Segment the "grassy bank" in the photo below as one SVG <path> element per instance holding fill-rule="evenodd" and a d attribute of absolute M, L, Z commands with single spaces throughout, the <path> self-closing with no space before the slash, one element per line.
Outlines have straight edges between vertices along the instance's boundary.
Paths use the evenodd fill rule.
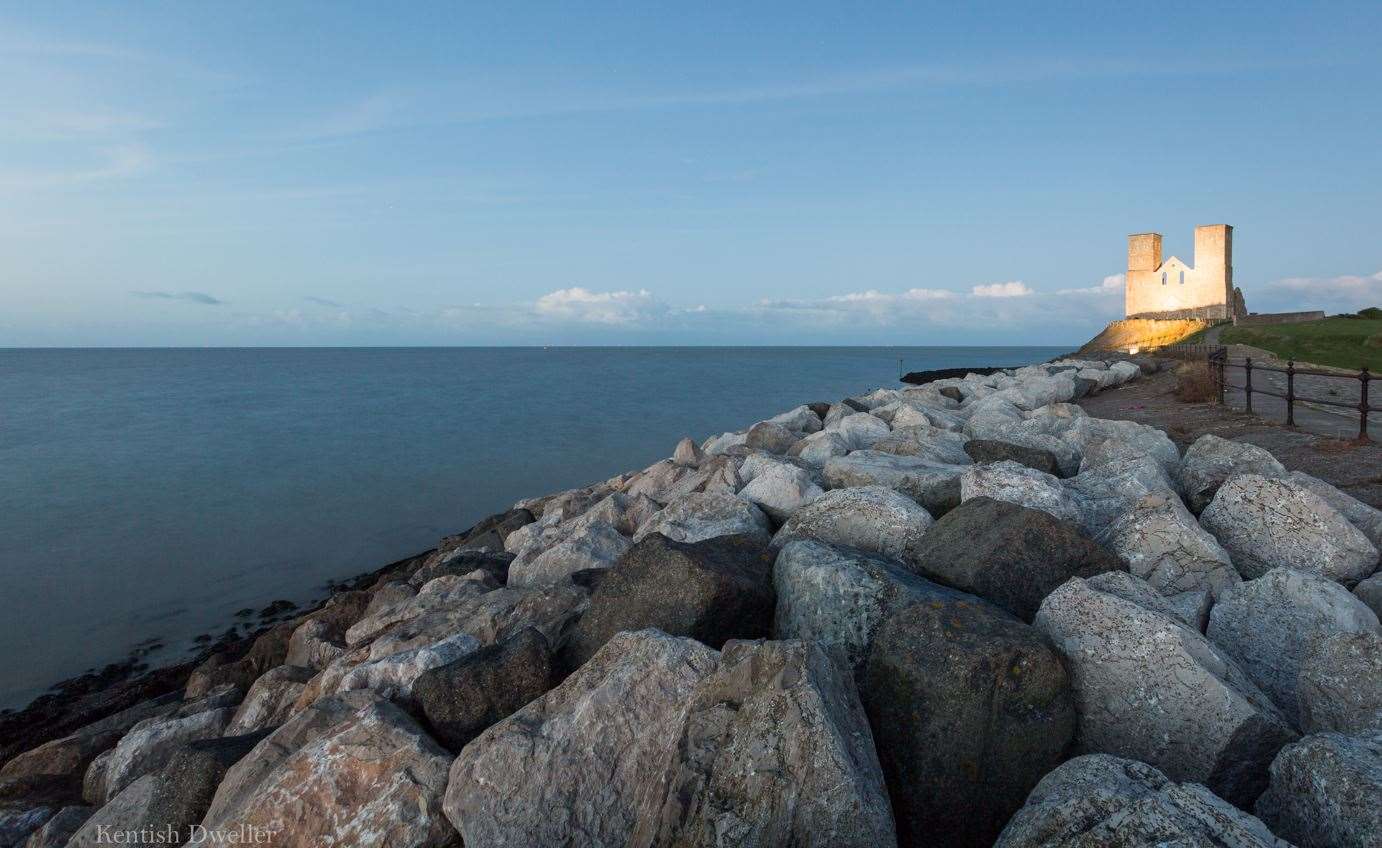
<path fill-rule="evenodd" d="M 1368 317 L 1333 317 L 1318 321 L 1276 325 L 1224 327 L 1219 338 L 1222 343 L 1248 345 L 1268 350 L 1280 358 L 1350 369 L 1357 369 L 1365 366 L 1374 372 L 1382 372 L 1382 313 L 1367 309 Z"/>

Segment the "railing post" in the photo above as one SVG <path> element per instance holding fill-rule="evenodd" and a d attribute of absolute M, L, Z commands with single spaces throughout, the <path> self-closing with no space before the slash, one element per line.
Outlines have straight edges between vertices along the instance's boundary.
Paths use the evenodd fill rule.
<path fill-rule="evenodd" d="M 1286 375 L 1287 373 L 1287 394 L 1286 399 L 1287 411 L 1286 426 L 1295 426 L 1293 408 L 1295 396 L 1294 393 L 1294 378 L 1295 374 L 1294 361 L 1290 359 L 1287 364 Z"/>
<path fill-rule="evenodd" d="M 1245 361 L 1245 387 L 1246 411 L 1250 413 L 1253 411 L 1252 402 L 1252 361 L 1251 357 L 1247 357 Z"/>
<path fill-rule="evenodd" d="M 1371 377 L 1368 369 L 1365 365 L 1360 371 L 1359 378 L 1361 383 L 1359 408 L 1360 410 L 1359 441 L 1369 441 L 1368 431 L 1369 403 L 1369 384 Z"/>

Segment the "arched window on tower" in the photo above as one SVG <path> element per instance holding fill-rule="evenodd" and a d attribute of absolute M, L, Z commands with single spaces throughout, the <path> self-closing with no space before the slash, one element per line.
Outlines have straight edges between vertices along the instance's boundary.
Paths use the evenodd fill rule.
<path fill-rule="evenodd" d="M 1163 271 L 1161 278 L 1161 283 L 1164 287 L 1167 283 L 1167 272 Z"/>

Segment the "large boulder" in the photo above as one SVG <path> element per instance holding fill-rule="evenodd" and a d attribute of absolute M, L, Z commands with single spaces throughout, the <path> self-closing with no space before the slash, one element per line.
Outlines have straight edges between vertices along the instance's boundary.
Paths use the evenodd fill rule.
<path fill-rule="evenodd" d="M 716 669 L 720 655 L 699 642 L 650 630 L 620 633 L 559 686 L 482 733 L 463 749 L 452 765 L 443 810 L 468 845 L 497 846 L 582 845 L 629 845 L 636 827 L 662 805 L 661 781 L 678 739 L 668 729 L 679 727 L 698 684 Z"/>
<path fill-rule="evenodd" d="M 413 698 L 413 686 L 418 677 L 427 670 L 453 662 L 479 649 L 481 644 L 473 635 L 456 633 L 430 645 L 411 648 L 375 657 L 352 668 L 343 676 L 338 686 L 320 694 L 331 694 L 360 689 L 367 689 L 404 704 L 411 705 Z"/>
<path fill-rule="evenodd" d="M 267 671 L 252 685 L 244 700 L 239 706 L 226 730 L 227 735 L 232 736 L 250 733 L 261 729 L 279 726 L 291 716 L 295 702 L 301 694 L 306 684 L 316 674 L 312 669 L 299 666 L 281 665 Z"/>
<path fill-rule="evenodd" d="M 960 476 L 967 466 L 941 464 L 921 457 L 902 456 L 870 450 L 859 450 L 846 456 L 829 459 L 823 464 L 822 473 L 827 487 L 831 489 L 878 486 L 891 488 L 914 500 L 934 516 L 940 515 L 960 503 Z"/>
<path fill-rule="evenodd" d="M 786 454 L 795 443 L 802 438 L 801 433 L 790 428 L 783 424 L 770 421 L 764 421 L 756 424 L 748 431 L 745 444 L 749 448 L 775 454 Z"/>
<path fill-rule="evenodd" d="M 1223 484 L 1200 516 L 1201 524 L 1218 539 L 1243 577 L 1251 580 L 1279 566 L 1315 573 L 1350 587 L 1377 569 L 1378 553 L 1366 536 L 1316 493 L 1294 481 L 1244 474 L 1231 477 Z"/>
<path fill-rule="evenodd" d="M 1005 461 L 1011 461 L 1054 476 L 1060 476 L 1061 470 L 1056 457 L 1050 450 L 1025 446 L 993 439 L 971 439 L 964 444 L 963 449 L 973 462 L 981 464 Z"/>
<path fill-rule="evenodd" d="M 914 425 L 910 426 L 896 426 L 889 435 L 875 442 L 872 447 L 873 451 L 917 458 L 940 464 L 951 465 L 968 465 L 975 461 L 967 451 L 968 438 L 960 433 L 934 427 Z"/>
<path fill-rule="evenodd" d="M 1382 571 L 1361 581 L 1354 587 L 1353 594 L 1361 601 L 1371 609 L 1382 619 Z"/>
<path fill-rule="evenodd" d="M 592 594 L 588 610 L 574 626 L 561 657 L 566 668 L 572 669 L 587 661 L 620 631 L 654 628 L 671 635 L 690 637 L 717 649 L 731 638 L 764 638 L 770 634 L 775 600 L 772 578 L 772 555 L 756 536 L 719 537 L 688 544 L 654 534 L 641 540 L 598 582 Z"/>
<path fill-rule="evenodd" d="M 505 541 L 510 533 L 534 521 L 535 516 L 528 509 L 515 508 L 504 512 L 486 517 L 459 536 L 444 538 L 438 550 L 449 553 L 463 550 L 474 551 L 484 550 L 501 551 L 505 550 Z"/>
<path fill-rule="evenodd" d="M 395 705 L 360 693 L 346 699 L 325 698 L 266 738 L 227 772 L 203 821 L 207 831 L 247 828 L 274 833 L 273 844 L 304 848 L 325 845 L 393 845 L 417 848 L 453 848 L 457 837 L 440 810 L 451 755 L 431 740 L 415 721 Z"/>
<path fill-rule="evenodd" d="M 789 450 L 788 455 L 796 457 L 815 465 L 821 465 L 827 460 L 833 457 L 846 455 L 850 450 L 849 442 L 838 432 L 832 430 L 816 432 L 799 441 Z"/>
<path fill-rule="evenodd" d="M 1066 665 L 1045 637 L 1021 621 L 975 597 L 954 593 L 933 596 L 893 611 L 876 633 L 859 683 L 891 794 L 901 845 L 989 846 L 1041 777 L 1064 759 L 1075 729 L 1076 717 Z"/>
<path fill-rule="evenodd" d="M 1089 535 L 1096 536 L 1129 511 L 1143 498 L 1154 493 L 1172 491 L 1173 482 L 1162 466 L 1153 457 L 1142 455 L 1118 456 L 1091 466 L 1087 455 L 1079 473 L 1065 482 L 1080 509 L 1082 526 Z"/>
<path fill-rule="evenodd" d="M 610 523 L 602 521 L 593 521 L 545 550 L 521 553 L 509 567 L 509 585 L 518 586 L 560 582 L 577 571 L 610 567 L 630 546 L 631 542 Z"/>
<path fill-rule="evenodd" d="M 680 542 L 693 543 L 721 536 L 748 535 L 759 537 L 766 543 L 771 534 L 771 526 L 766 514 L 755 505 L 735 495 L 719 493 L 699 493 L 685 496 L 672 501 L 640 528 L 633 538 L 635 543 L 653 534 L 658 534 Z"/>
<path fill-rule="evenodd" d="M 1382 633 L 1370 631 L 1337 633 L 1322 639 L 1305 656 L 1300 667 L 1298 686 L 1301 730 L 1306 733 L 1334 731 L 1355 735 L 1382 731 Z"/>
<path fill-rule="evenodd" d="M 802 469 L 783 463 L 772 463 L 754 476 L 740 491 L 738 496 L 755 504 L 774 520 L 780 523 L 788 519 L 799 510 L 820 496 L 823 492 Z"/>
<path fill-rule="evenodd" d="M 872 414 L 860 412 L 841 417 L 838 421 L 827 425 L 825 429 L 834 431 L 844 438 L 851 450 L 867 450 L 878 440 L 887 436 L 891 430 L 888 424 Z"/>
<path fill-rule="evenodd" d="M 1365 535 L 1376 548 L 1382 551 L 1382 511 L 1359 500 L 1318 478 L 1300 471 L 1293 471 L 1286 475 L 1288 479 L 1316 493 L 1334 508 Z"/>
<path fill-rule="evenodd" d="M 140 777 L 160 770 L 179 747 L 188 742 L 221 736 L 231 721 L 235 711 L 229 708 L 220 708 L 185 716 L 173 716 L 165 718 L 151 718 L 137 724 L 120 740 L 106 766 L 104 774 L 104 798 L 111 798 Z"/>
<path fill-rule="evenodd" d="M 1124 561 L 1131 573 L 1145 580 L 1161 593 L 1171 596 L 1206 586 L 1215 597 L 1241 580 L 1228 555 L 1211 534 L 1201 527 L 1173 492 L 1161 491 L 1146 495 L 1136 501 L 1099 535 L 1098 541 Z"/>
<path fill-rule="evenodd" d="M 1144 580 L 1127 572 L 1119 571 L 1108 571 L 1086 579 L 1088 586 L 1100 592 L 1122 598 L 1142 607 L 1165 615 L 1203 633 L 1207 625 L 1209 612 L 1212 605 L 1212 597 L 1205 587 L 1171 596 L 1164 596 Z"/>
<path fill-rule="evenodd" d="M 1336 733 L 1326 733 L 1306 737 L 1282 750 L 1271 766 L 1271 787 L 1258 799 L 1255 809 L 1258 816 L 1280 836 L 1304 848 L 1373 848 L 1382 843 L 1382 740 L 1382 731 L 1361 737 L 1351 737 Z"/>
<path fill-rule="evenodd" d="M 788 411 L 767 419 L 768 421 L 781 424 L 796 432 L 803 433 L 812 433 L 820 431 L 823 425 L 821 417 L 808 405 L 800 405 Z"/>
<path fill-rule="evenodd" d="M 1239 663 L 1256 684 L 1271 697 L 1295 726 L 1300 727 L 1298 679 L 1304 659 L 1331 635 L 1342 633 L 1382 633 L 1377 616 L 1339 584 L 1318 576 L 1288 568 L 1277 568 L 1254 580 L 1234 586 L 1221 597 L 1211 612 L 1207 635 Z"/>
<path fill-rule="evenodd" d="M 1275 837 L 1261 821 L 1237 809 L 1197 783 L 1175 783 L 1154 767 L 1139 762 L 1103 754 L 1090 754 L 1071 759 L 1044 777 L 1003 831 L 994 848 L 1145 848 L 1152 845 L 1215 848 L 1291 848 Z"/>
<path fill-rule="evenodd" d="M 1126 567 L 1119 559 L 1082 535 L 1074 524 L 1057 519 L 1047 512 L 981 496 L 969 499 L 937 521 L 923 536 L 909 541 L 903 557 L 913 570 L 934 581 L 984 598 L 1029 622 L 1048 594 L 1072 576 L 1085 577 Z"/>
<path fill-rule="evenodd" d="M 555 682 L 552 653 L 546 638 L 534 628 L 528 628 L 502 642 L 484 647 L 447 664 L 424 671 L 413 684 L 413 696 L 435 738 L 453 751 L 459 751 L 481 732 L 547 692 Z"/>
<path fill-rule="evenodd" d="M 1186 451 L 1176 472 L 1177 480 L 1191 510 L 1198 514 L 1211 502 L 1222 484 L 1235 474 L 1253 474 L 1270 478 L 1286 476 L 1286 470 L 1274 456 L 1263 448 L 1249 443 L 1229 440 L 1207 433 L 1195 441 Z"/>
<path fill-rule="evenodd" d="M 976 465 L 966 468 L 960 478 L 960 495 L 962 503 L 978 497 L 985 497 L 1047 512 L 1056 518 L 1077 525 L 1082 525 L 1083 515 L 1080 504 L 1060 479 L 1052 475 L 1032 469 L 1011 461 L 1001 461 L 996 463 Z"/>
<path fill-rule="evenodd" d="M 1060 434 L 1061 439 L 1086 458 L 1092 453 L 1098 456 L 1103 443 L 1110 442 L 1118 446 L 1124 455 L 1149 456 L 1156 460 L 1168 474 L 1175 474 L 1180 464 L 1180 452 L 1164 432 L 1149 426 L 1126 420 L 1111 420 L 1085 416 L 1073 418 Z"/>
<path fill-rule="evenodd" d="M 832 547 L 812 539 L 799 539 L 787 543 L 778 554 L 773 570 L 777 601 L 774 619 L 774 638 L 815 641 L 842 649 L 853 668 L 861 668 L 878 627 L 893 610 L 919 600 L 957 594 L 920 578 L 898 564 L 857 549 Z"/>
<path fill-rule="evenodd" d="M 75 834 L 93 814 L 93 808 L 83 805 L 69 805 L 61 809 L 30 835 L 26 841 L 17 844 L 16 848 L 21 845 L 25 848 L 65 848 Z"/>
<path fill-rule="evenodd" d="M 1062 651 L 1070 666 L 1080 720 L 1076 741 L 1080 753 L 1106 753 L 1150 763 L 1175 780 L 1203 782 L 1215 793 L 1238 805 L 1248 804 L 1265 787 L 1267 766 L 1279 748 L 1297 737 L 1282 714 L 1228 654 L 1215 647 L 1204 636 L 1169 617 L 1090 587 L 1075 577 L 1046 598 L 1034 622 Z"/>
<path fill-rule="evenodd" d="M 892 814 L 866 716 L 855 691 L 851 672 L 840 653 L 810 642 L 735 642 L 726 645 L 718 670 L 700 682 L 678 727 L 673 727 L 671 754 L 657 788 L 662 797 L 660 809 L 639 823 L 629 844 L 636 846 L 676 846 L 774 845 L 871 848 L 896 844 Z"/>
<path fill-rule="evenodd" d="M 100 845 L 113 844 L 113 834 L 137 833 L 150 819 L 155 796 L 161 783 L 160 776 L 154 772 L 134 780 L 93 813 L 76 831 L 66 844 L 67 848 L 95 848 Z"/>
<path fill-rule="evenodd" d="M 815 539 L 830 545 L 855 548 L 895 559 L 902 557 L 908 546 L 920 540 L 934 522 L 931 515 L 914 501 L 894 490 L 883 486 L 863 486 L 826 492 L 787 520 L 772 540 L 773 548 L 779 548 L 796 539 Z"/>

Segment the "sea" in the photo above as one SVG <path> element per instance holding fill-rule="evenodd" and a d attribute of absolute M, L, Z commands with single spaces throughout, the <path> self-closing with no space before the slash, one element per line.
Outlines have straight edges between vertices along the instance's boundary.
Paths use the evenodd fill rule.
<path fill-rule="evenodd" d="M 1022 364 L 1050 359 L 1070 347 L 829 347 L 553 348 L 0 349 L 0 708 L 17 708 L 61 680 L 125 659 L 137 645 L 158 644 L 146 659 L 155 665 L 185 659 L 201 633 L 217 635 L 236 622 L 236 612 L 283 598 L 301 604 L 324 596 L 326 583 L 361 574 L 418 552 L 525 497 L 586 485 L 667 458 L 678 440 L 736 430 L 805 402 L 838 399 L 882 386 L 896 388 L 901 371 Z"/>

